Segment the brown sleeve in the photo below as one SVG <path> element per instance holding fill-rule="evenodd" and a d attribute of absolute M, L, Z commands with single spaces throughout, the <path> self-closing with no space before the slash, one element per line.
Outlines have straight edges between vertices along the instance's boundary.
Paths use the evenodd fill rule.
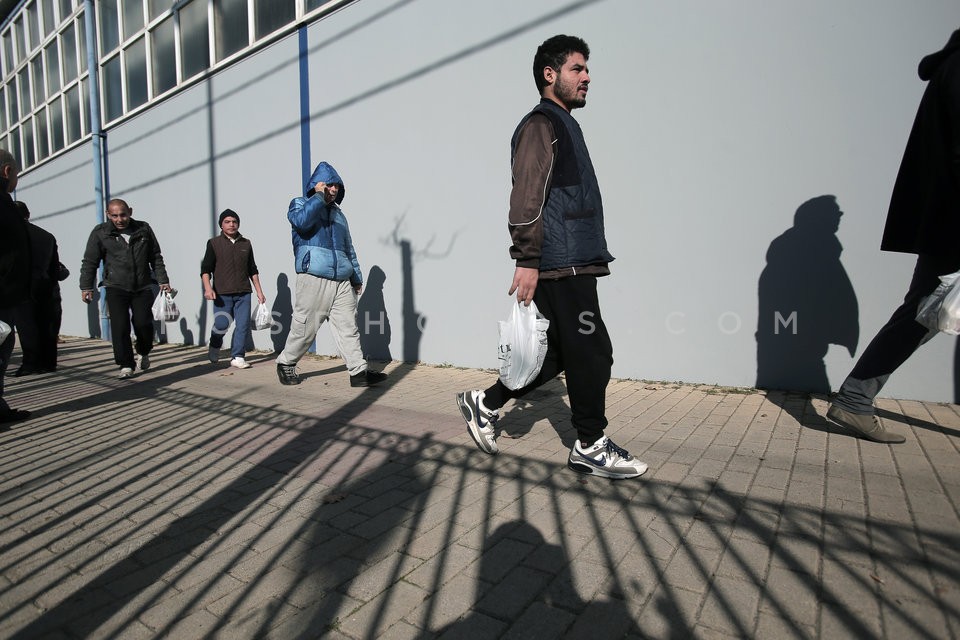
<path fill-rule="evenodd" d="M 518 137 L 512 165 L 513 185 L 510 198 L 509 227 L 513 244 L 509 250 L 518 267 L 539 268 L 543 235 L 543 224 L 542 213 L 545 206 L 552 174 L 556 139 L 552 125 L 547 117 L 541 114 L 534 114 L 525 123 Z"/>

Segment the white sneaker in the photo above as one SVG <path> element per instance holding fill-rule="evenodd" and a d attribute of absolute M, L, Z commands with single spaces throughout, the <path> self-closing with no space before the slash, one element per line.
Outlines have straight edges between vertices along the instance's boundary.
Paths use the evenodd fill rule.
<path fill-rule="evenodd" d="M 603 436 L 592 445 L 583 449 L 578 439 L 574 445 L 568 459 L 568 466 L 578 473 L 589 474 L 615 479 L 638 477 L 647 471 L 648 466 L 630 455 L 627 451 L 615 445 L 608 437 Z"/>
<path fill-rule="evenodd" d="M 468 432 L 480 450 L 489 454 L 497 454 L 499 450 L 495 440 L 495 425 L 499 417 L 499 411 L 489 411 L 482 403 L 484 392 L 480 390 L 472 390 L 457 394 L 457 401 L 463 417 L 467 424 Z"/>
<path fill-rule="evenodd" d="M 150 360 L 148 355 L 137 355 L 136 357 L 137 365 L 141 371 L 147 371 L 151 365 Z"/>
<path fill-rule="evenodd" d="M 121 367 L 119 374 L 119 379 L 130 379 L 133 375 L 133 369 L 129 367 Z"/>
<path fill-rule="evenodd" d="M 208 352 L 208 358 L 211 363 L 215 363 L 219 362 L 220 355 L 219 354 L 219 348 L 209 347 Z"/>
<path fill-rule="evenodd" d="M 244 369 L 251 368 L 251 364 L 247 363 L 243 357 L 233 357 L 230 362 L 230 366 L 240 369 Z"/>

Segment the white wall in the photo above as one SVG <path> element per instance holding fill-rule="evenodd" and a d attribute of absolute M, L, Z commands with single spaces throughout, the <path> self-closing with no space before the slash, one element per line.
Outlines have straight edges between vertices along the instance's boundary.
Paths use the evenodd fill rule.
<path fill-rule="evenodd" d="M 344 206 L 365 273 L 376 264 L 387 274 L 383 295 L 393 331 L 390 349 L 395 358 L 403 353 L 401 238 L 414 249 L 413 280 L 416 310 L 426 318 L 418 355 L 425 362 L 494 368 L 497 319 L 506 315 L 512 266 L 508 258 L 509 138 L 518 120 L 537 100 L 530 63 L 537 44 L 555 33 L 579 34 L 592 45 L 589 105 L 578 112 L 602 187 L 613 275 L 601 282 L 601 304 L 615 345 L 615 376 L 750 386 L 756 379 L 757 284 L 770 242 L 790 227 L 798 205 L 813 197 L 832 193 L 845 211 L 837 236 L 845 248 L 841 259 L 859 300 L 860 353 L 905 293 L 914 259 L 878 251 L 890 189 L 923 86 L 915 71 L 920 57 L 941 47 L 960 20 L 956 2 L 931 0 L 917 6 L 890 0 L 804 3 L 602 0 L 562 3 L 544 0 L 471 2 L 362 0 L 309 28 L 312 162 L 331 161 L 347 182 Z M 205 341 L 198 265 L 218 212 L 228 206 L 241 214 L 241 231 L 252 239 L 268 298 L 274 299 L 278 274 L 293 274 L 285 207 L 301 191 L 297 36 L 292 36 L 108 132 L 110 188 L 156 228 L 192 338 Z M 94 221 L 89 149 L 85 147 L 23 176 L 17 196 L 30 205 L 37 222 L 58 235 L 64 260 L 76 275 L 83 243 Z M 885 390 L 886 395 L 953 402 L 953 339 L 940 335 L 898 371 Z M 72 278 L 65 294 L 65 333 L 87 335 L 87 320 Z M 846 350 L 833 346 L 825 359 L 830 382 L 835 389 L 854 363 Z M 317 342 L 320 352 L 334 353 L 327 329 Z M 256 345 L 271 348 L 270 335 L 259 331 Z M 171 327 L 171 342 L 183 339 L 179 327 Z"/>

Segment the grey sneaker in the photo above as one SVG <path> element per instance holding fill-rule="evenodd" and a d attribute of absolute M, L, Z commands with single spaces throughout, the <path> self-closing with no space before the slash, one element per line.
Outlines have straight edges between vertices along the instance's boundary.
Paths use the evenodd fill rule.
<path fill-rule="evenodd" d="M 480 450 L 491 455 L 497 454 L 499 450 L 495 440 L 495 425 L 499 417 L 499 411 L 490 411 L 483 406 L 482 402 L 484 395 L 483 390 L 472 390 L 457 394 L 457 401 L 463 417 L 467 424 L 468 432 Z"/>
<path fill-rule="evenodd" d="M 605 435 L 589 447 L 582 448 L 578 439 L 569 453 L 568 467 L 579 473 L 596 475 L 613 479 L 633 478 L 638 477 L 647 471 L 648 465 L 631 456 L 627 451 L 616 445 Z"/>
<path fill-rule="evenodd" d="M 133 368 L 127 367 L 121 367 L 119 374 L 119 379 L 128 379 L 132 377 L 134 372 Z"/>
<path fill-rule="evenodd" d="M 905 442 L 905 436 L 887 431 L 876 415 L 858 414 L 850 412 L 835 405 L 831 405 L 827 412 L 827 419 L 858 436 L 871 441 L 892 444 Z"/>

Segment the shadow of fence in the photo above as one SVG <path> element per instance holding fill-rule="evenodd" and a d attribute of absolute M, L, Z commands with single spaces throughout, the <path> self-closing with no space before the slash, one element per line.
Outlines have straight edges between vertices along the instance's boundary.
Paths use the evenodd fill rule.
<path fill-rule="evenodd" d="M 454 410 L 449 417 L 390 404 L 390 390 L 426 384 L 412 365 L 394 368 L 389 390 L 297 396 L 247 386 L 230 387 L 180 360 L 183 349 L 157 349 L 158 376 L 132 387 L 120 381 L 89 382 L 101 368 L 113 369 L 108 346 L 67 346 L 63 374 L 17 385 L 16 393 L 48 398 L 40 419 L 0 437 L 0 634 L 11 637 L 315 637 L 331 630 L 351 638 L 378 638 L 388 632 L 420 638 L 544 634 L 553 637 L 692 637 L 709 630 L 737 637 L 893 637 L 939 637 L 942 629 L 960 630 L 960 532 L 912 525 L 811 499 L 786 501 L 786 488 L 760 496 L 725 476 L 615 483 L 559 471 L 557 462 L 505 454 L 487 458 L 469 444 Z M 548 411 L 524 407 L 524 438 L 535 436 Z M 569 425 L 552 424 L 563 436 Z"/>

